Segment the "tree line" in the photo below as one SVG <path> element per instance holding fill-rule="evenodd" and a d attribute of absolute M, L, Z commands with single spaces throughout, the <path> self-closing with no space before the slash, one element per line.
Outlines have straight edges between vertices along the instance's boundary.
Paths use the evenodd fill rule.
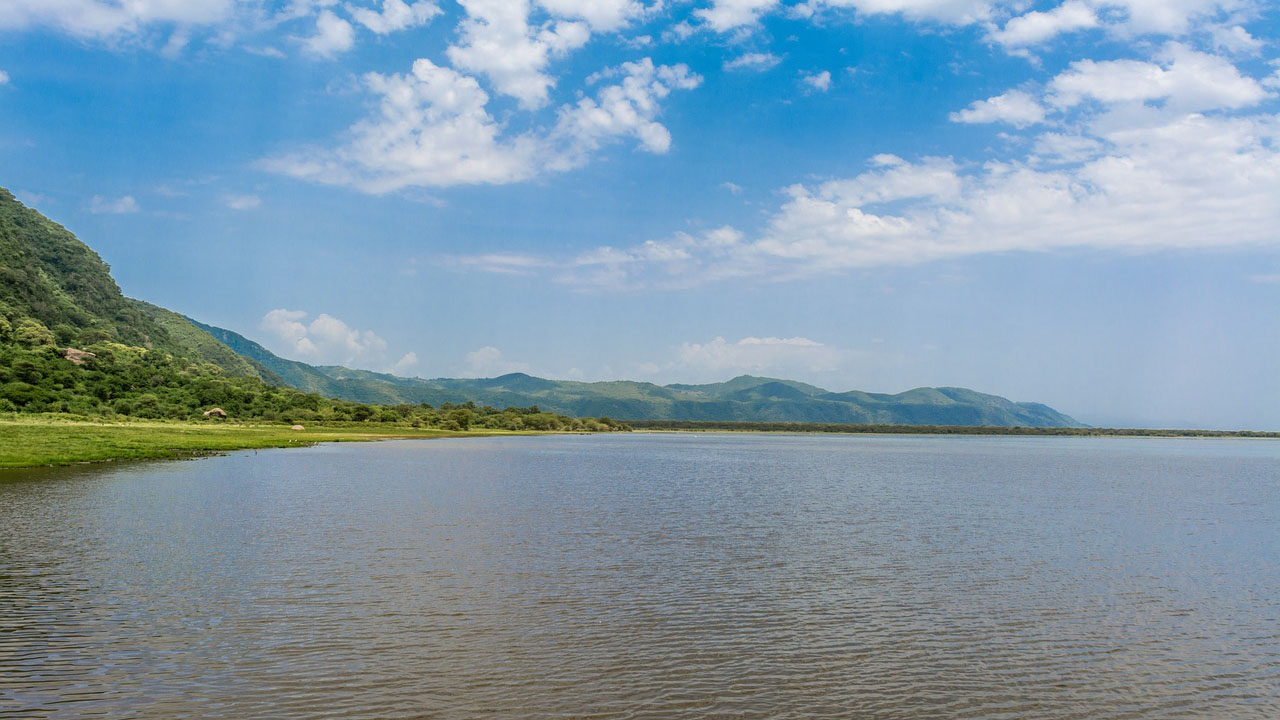
<path fill-rule="evenodd" d="M 628 425 L 606 418 L 573 418 L 532 407 L 500 409 L 468 403 L 378 405 L 337 400 L 290 388 L 273 386 L 257 378 L 231 376 L 217 366 L 176 355 L 101 339 L 67 351 L 55 332 L 31 317 L 7 318 L 0 314 L 0 413 L 62 413 L 103 418 L 119 416 L 153 419 L 198 420 L 211 408 L 221 408 L 231 419 L 296 423 L 309 422 L 332 423 L 357 422 L 387 423 L 452 430 L 477 429 L 597 432 L 627 430 Z"/>

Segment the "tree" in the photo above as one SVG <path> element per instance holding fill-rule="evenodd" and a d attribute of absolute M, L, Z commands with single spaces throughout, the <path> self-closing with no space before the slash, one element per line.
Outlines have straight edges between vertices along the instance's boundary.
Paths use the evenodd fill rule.
<path fill-rule="evenodd" d="M 52 332 L 43 324 L 32 318 L 22 318 L 18 323 L 14 331 L 14 337 L 17 342 L 28 347 L 51 347 L 55 345 L 55 338 Z"/>

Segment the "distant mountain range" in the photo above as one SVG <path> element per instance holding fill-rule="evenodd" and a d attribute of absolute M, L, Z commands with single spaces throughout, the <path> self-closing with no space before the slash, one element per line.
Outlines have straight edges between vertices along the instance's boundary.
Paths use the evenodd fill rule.
<path fill-rule="evenodd" d="M 460 403 L 468 400 L 497 407 L 538 405 L 542 409 L 573 416 L 610 417 L 627 420 L 682 420 L 996 426 L 1081 427 L 1074 419 L 1039 403 L 1020 403 L 962 388 L 919 388 L 894 395 L 853 391 L 838 393 L 801 382 L 745 375 L 725 382 L 700 385 L 660 385 L 637 381 L 585 382 L 549 380 L 519 373 L 484 379 L 419 379 L 334 366 L 314 366 L 278 357 L 259 344 L 236 333 L 192 320 L 191 323 L 255 365 L 265 375 L 273 375 L 289 386 L 341 399 L 372 403 Z"/>
<path fill-rule="evenodd" d="M 527 406 L 578 417 L 610 417 L 623 420 L 679 420 L 1045 427 L 1082 427 L 1077 421 L 1042 404 L 1016 402 L 962 388 L 919 388 L 901 393 L 834 392 L 801 382 L 745 375 L 722 383 L 692 385 L 618 381 L 594 383 L 550 380 L 519 373 L 484 379 L 409 378 L 336 366 L 315 366 L 279 357 L 261 345 L 234 332 L 204 324 L 157 306 L 124 297 L 98 255 L 59 225 L 21 204 L 0 188 L 0 317 L 31 317 L 42 323 L 65 345 L 107 341 L 159 351 L 205 363 L 230 376 L 256 378 L 271 385 L 290 387 L 336 399 L 376 404 L 473 402 L 496 407 Z"/>

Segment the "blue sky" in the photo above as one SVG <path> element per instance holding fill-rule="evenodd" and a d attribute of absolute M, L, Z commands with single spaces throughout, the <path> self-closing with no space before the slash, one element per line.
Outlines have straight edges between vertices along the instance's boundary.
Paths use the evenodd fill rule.
<path fill-rule="evenodd" d="M 921 385 L 957 385 L 1052 405 L 1089 423 L 1280 429 L 1280 11 L 1262 0 L 810 0 L 643 1 L 639 0 L 291 0 L 7 0 L 0 8 L 0 184 L 74 231 L 108 260 L 126 293 L 248 335 L 287 357 L 430 377 L 526 371 L 548 377 L 703 382 L 749 373 L 797 378 L 838 390 L 898 391 Z"/>

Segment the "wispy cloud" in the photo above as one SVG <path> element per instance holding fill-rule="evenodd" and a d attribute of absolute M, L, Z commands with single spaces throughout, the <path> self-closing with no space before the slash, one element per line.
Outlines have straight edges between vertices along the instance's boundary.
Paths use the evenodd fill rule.
<path fill-rule="evenodd" d="M 128 195 L 115 199 L 111 199 L 96 195 L 91 198 L 89 205 L 89 211 L 94 214 L 127 214 L 139 212 L 140 207 L 134 197 Z"/>
<path fill-rule="evenodd" d="M 240 211 L 252 210 L 260 207 L 262 203 L 261 198 L 255 195 L 240 195 L 232 194 L 224 197 L 224 204 L 230 209 Z"/>
<path fill-rule="evenodd" d="M 783 58 L 771 53 L 759 52 L 749 52 L 724 62 L 723 69 L 727 71 L 742 71 L 765 72 L 775 67 L 781 63 Z"/>

